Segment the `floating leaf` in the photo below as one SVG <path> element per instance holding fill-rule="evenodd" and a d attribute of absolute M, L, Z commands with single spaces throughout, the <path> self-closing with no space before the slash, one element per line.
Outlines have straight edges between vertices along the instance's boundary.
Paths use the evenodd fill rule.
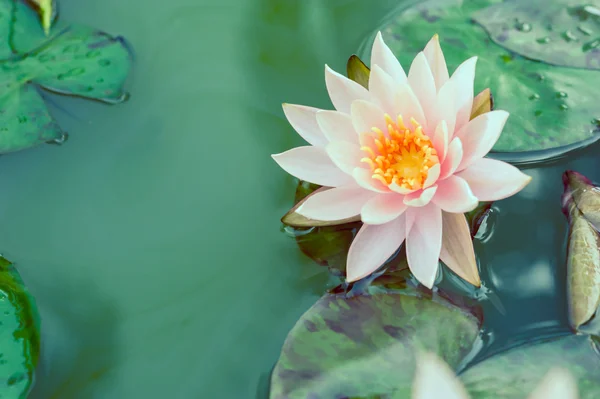
<path fill-rule="evenodd" d="M 489 33 L 491 38 L 498 44 L 525 57 L 557 65 L 591 69 L 600 69 L 600 41 L 597 33 L 599 26 L 600 8 L 590 4 L 584 4 L 579 0 L 531 0 L 527 1 L 515 0 L 510 0 L 488 7 L 473 14 L 473 19 L 483 26 Z"/>
<path fill-rule="evenodd" d="M 360 58 L 356 55 L 352 55 L 349 59 L 347 63 L 347 76 L 352 80 L 358 83 L 364 87 L 368 89 L 368 85 L 370 74 L 370 70 Z"/>
<path fill-rule="evenodd" d="M 510 52 L 491 41 L 486 31 L 479 25 L 472 22 L 471 18 L 474 12 L 497 2 L 494 0 L 475 0 L 466 2 L 428 1 L 404 12 L 390 22 L 383 30 L 385 40 L 404 65 L 408 66 L 414 54 L 421 51 L 434 32 L 438 32 L 449 68 L 452 72 L 460 63 L 472 56 L 479 56 L 475 84 L 476 92 L 490 87 L 496 108 L 506 110 L 511 114 L 500 138 L 494 147 L 494 151 L 507 152 L 538 151 L 569 146 L 564 151 L 599 138 L 600 129 L 594 119 L 600 116 L 600 108 L 596 100 L 596 88 L 600 82 L 600 72 L 588 70 L 559 67 L 529 60 Z M 543 151 L 527 154 L 530 159 L 541 159 L 550 155 Z M 524 154 L 514 154 L 513 159 L 522 159 Z M 507 154 L 504 159 L 511 160 Z"/>
<path fill-rule="evenodd" d="M 563 212 L 567 215 L 569 222 L 568 261 L 567 262 L 567 287 L 570 323 L 573 328 L 577 329 L 592 318 L 600 305 L 600 237 L 596 229 L 583 212 L 595 216 L 600 212 L 600 192 L 587 178 L 575 172 L 567 171 L 563 176 L 565 191 L 563 195 Z"/>
<path fill-rule="evenodd" d="M 504 353 L 496 355 L 468 369 L 461 377 L 471 395 L 472 399 L 509 399 L 524 398 L 532 392 L 550 369 L 558 367 L 568 370 L 577 380 L 580 393 L 580 399 L 596 399 L 600 397 L 600 357 L 597 352 L 598 348 L 593 339 L 587 336 L 569 336 L 537 344 L 516 348 Z"/>
<path fill-rule="evenodd" d="M 349 297 L 345 294 L 327 294 L 303 315 L 286 339 L 279 359 L 272 374 L 270 399 L 340 398 L 373 398 L 404 390 L 408 393 L 412 382 L 417 351 L 423 350 L 435 352 L 455 369 L 471 350 L 480 328 L 480 320 L 438 296 L 434 298 L 414 291 L 373 289 L 371 293 Z"/>
<path fill-rule="evenodd" d="M 35 306 L 35 302 L 24 286 L 15 268 L 4 258 L 0 257 L 0 366 L 1 398 L 6 399 L 25 399 L 33 383 L 34 373 L 38 358 L 40 345 L 39 332 L 39 317 Z"/>

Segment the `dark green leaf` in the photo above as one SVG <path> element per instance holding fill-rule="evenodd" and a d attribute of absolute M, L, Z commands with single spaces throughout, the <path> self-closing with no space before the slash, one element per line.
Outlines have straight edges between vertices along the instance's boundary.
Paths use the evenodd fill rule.
<path fill-rule="evenodd" d="M 352 80 L 358 83 L 367 89 L 370 75 L 370 70 L 358 56 L 352 55 L 349 59 L 347 63 L 347 76 Z"/>
<path fill-rule="evenodd" d="M 596 71 L 559 67 L 526 59 L 510 52 L 494 43 L 483 28 L 470 20 L 474 12 L 496 2 L 495 0 L 471 0 L 460 7 L 454 2 L 428 1 L 399 15 L 383 29 L 384 38 L 406 68 L 413 58 L 425 45 L 434 33 L 438 33 L 450 71 L 454 70 L 460 63 L 472 56 L 478 55 L 475 93 L 489 87 L 494 96 L 494 108 L 507 110 L 511 115 L 500 138 L 494 147 L 495 151 L 519 152 L 550 149 L 589 141 L 600 132 L 594 119 L 600 116 L 597 100 L 597 87 L 600 82 L 600 72 Z"/>
<path fill-rule="evenodd" d="M 24 286 L 15 268 L 5 259 L 0 256 L 0 341 L 1 345 L 0 354 L 0 396 L 4 399 L 25 399 L 33 382 L 35 368 L 37 364 L 40 344 L 39 333 L 39 317 L 35 306 L 35 302 Z"/>
<path fill-rule="evenodd" d="M 598 348 L 591 338 L 587 336 L 570 336 L 525 347 L 520 347 L 492 357 L 468 369 L 461 377 L 473 399 L 507 399 L 526 398 L 528 394 L 532 392 L 549 370 L 555 367 L 560 367 L 570 371 L 577 380 L 580 393 L 580 399 L 596 399 L 600 397 L 600 357 L 597 352 Z"/>
<path fill-rule="evenodd" d="M 384 290 L 372 289 L 370 293 L 349 297 L 342 293 L 325 295 L 300 319 L 287 338 L 272 376 L 271 399 L 288 399 L 360 397 L 375 397 L 410 388 L 415 368 L 415 357 L 418 351 L 425 350 L 437 353 L 453 367 L 457 367 L 469 352 L 478 334 L 480 323 L 477 318 L 439 297 L 434 299 L 422 294 L 405 290 Z"/>

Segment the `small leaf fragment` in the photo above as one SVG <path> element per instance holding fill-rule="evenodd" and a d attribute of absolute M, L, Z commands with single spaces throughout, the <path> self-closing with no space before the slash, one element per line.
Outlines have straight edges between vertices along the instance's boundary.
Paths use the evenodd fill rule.
<path fill-rule="evenodd" d="M 347 74 L 348 78 L 358 83 L 364 87 L 368 89 L 368 85 L 370 73 L 370 70 L 360 58 L 356 55 L 352 55 L 349 59 L 347 63 Z"/>
<path fill-rule="evenodd" d="M 41 22 L 43 28 L 46 35 L 49 35 L 51 25 L 52 21 L 56 14 L 56 4 L 55 0 L 28 0 L 32 5 L 39 15 Z"/>
<path fill-rule="evenodd" d="M 490 112 L 493 108 L 493 99 L 490 88 L 487 88 L 482 91 L 476 96 L 474 97 L 470 119 L 473 119 L 478 116 L 485 113 Z"/>

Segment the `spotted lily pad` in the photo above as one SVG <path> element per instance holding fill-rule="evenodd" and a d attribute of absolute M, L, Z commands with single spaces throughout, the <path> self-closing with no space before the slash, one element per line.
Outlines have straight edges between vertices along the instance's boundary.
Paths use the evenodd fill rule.
<path fill-rule="evenodd" d="M 600 83 L 600 71 L 560 67 L 530 60 L 505 49 L 492 41 L 484 28 L 471 20 L 476 12 L 499 1 L 495 0 L 447 1 L 431 0 L 403 12 L 383 28 L 384 39 L 407 69 L 415 54 L 420 51 L 434 32 L 438 33 L 451 72 L 462 62 L 472 56 L 479 56 L 477 67 L 475 86 L 476 93 L 488 87 L 493 94 L 495 108 L 509 111 L 511 115 L 501 136 L 493 150 L 497 152 L 509 152 L 517 154 L 502 154 L 505 160 L 522 159 L 524 151 L 531 160 L 547 158 L 556 154 L 547 150 L 553 149 L 560 153 L 600 138 L 598 124 L 595 118 L 600 117 L 600 107 L 596 99 L 596 88 Z"/>
<path fill-rule="evenodd" d="M 473 14 L 473 18 L 487 30 L 494 41 L 498 44 L 525 57 L 557 65 L 600 70 L 600 1 L 582 2 L 578 0 L 531 0 L 527 1 L 510 0 L 483 9 Z"/>
<path fill-rule="evenodd" d="M 39 317 L 35 306 L 35 302 L 24 286 L 15 268 L 4 258 L 0 256 L 0 397 L 4 399 L 22 399 L 26 398 L 34 380 L 34 371 L 37 364 L 40 345 L 39 324 Z"/>
<path fill-rule="evenodd" d="M 5 33 L 8 38 L 4 43 L 0 38 L 0 53 L 6 55 L 5 59 L 0 59 L 0 84 L 3 89 L 0 95 L 0 154 L 22 150 L 45 142 L 62 140 L 64 134 L 45 107 L 43 99 L 40 95 L 40 89 L 117 104 L 126 98 L 124 86 L 131 64 L 131 54 L 121 37 L 114 37 L 93 28 L 75 25 L 64 27 L 56 24 L 47 38 L 44 34 L 34 10 L 25 5 L 24 1 L 0 0 L 0 35 Z M 4 18 L 7 11 L 11 17 L 8 21 Z M 7 55 L 7 44 L 11 55 Z"/>
<path fill-rule="evenodd" d="M 373 289 L 367 293 L 351 296 L 344 293 L 327 294 L 308 310 L 288 335 L 272 375 L 270 399 L 340 398 L 374 398 L 404 391 L 409 392 L 414 373 L 416 354 L 423 350 L 436 353 L 456 369 L 470 352 L 479 332 L 480 320 L 468 312 L 437 296 L 433 298 L 426 294 L 406 289 Z"/>
<path fill-rule="evenodd" d="M 600 397 L 600 356 L 598 352 L 598 342 L 588 336 L 568 336 L 563 338 L 556 339 L 524 347 L 520 347 L 492 357 L 468 369 L 461 377 L 471 395 L 472 399 L 509 399 L 524 398 L 532 392 L 549 370 L 556 367 L 560 367 L 569 371 L 577 380 L 580 395 L 580 399 L 596 399 Z"/>

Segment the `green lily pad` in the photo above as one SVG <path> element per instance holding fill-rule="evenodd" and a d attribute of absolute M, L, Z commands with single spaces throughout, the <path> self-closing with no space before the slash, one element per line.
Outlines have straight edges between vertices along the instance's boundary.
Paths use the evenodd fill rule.
<path fill-rule="evenodd" d="M 474 0 L 466 2 L 446 1 L 435 0 L 425 2 L 400 14 L 382 29 L 385 40 L 407 69 L 414 57 L 425 45 L 434 33 L 438 33 L 449 69 L 453 71 L 460 63 L 472 56 L 479 56 L 475 84 L 475 93 L 489 87 L 494 96 L 494 108 L 506 110 L 511 114 L 503 132 L 493 150 L 497 152 L 518 152 L 512 156 L 518 160 L 523 156 L 522 152 L 538 151 L 529 155 L 533 160 L 549 157 L 549 152 L 542 150 L 561 149 L 567 150 L 600 138 L 598 124 L 595 118 L 600 117 L 600 107 L 596 99 L 596 88 L 600 83 L 600 71 L 560 67 L 530 60 L 507 50 L 492 41 L 484 28 L 471 20 L 475 12 L 498 2 L 497 0 Z M 504 159 L 511 160 L 509 153 Z"/>
<path fill-rule="evenodd" d="M 550 369 L 560 367 L 570 371 L 577 380 L 580 395 L 580 399 L 596 399 L 600 397 L 600 357 L 597 342 L 588 336 L 569 336 L 524 347 L 520 347 L 492 357 L 468 369 L 461 377 L 471 395 L 472 399 L 507 399 L 526 398 L 535 388 Z"/>
<path fill-rule="evenodd" d="M 40 324 L 35 302 L 24 286 L 15 268 L 4 258 L 0 256 L 0 378 L 0 397 L 4 399 L 22 399 L 26 398 L 34 380 L 34 371 L 37 364 L 40 346 L 40 339 L 39 332 Z"/>
<path fill-rule="evenodd" d="M 498 44 L 525 57 L 557 65 L 590 69 L 600 69 L 600 37 L 599 33 L 600 23 L 600 2 L 594 1 L 583 3 L 579 0 L 534 0 L 526 1 L 510 0 L 486 8 L 473 14 L 473 18 L 487 30 L 494 41 Z"/>
<path fill-rule="evenodd" d="M 270 399 L 341 398 L 372 398 L 404 391 L 409 392 L 415 370 L 415 358 L 418 352 L 424 350 L 436 353 L 456 369 L 470 352 L 479 332 L 480 320 L 469 313 L 438 296 L 433 298 L 423 293 L 406 289 L 385 289 L 372 287 L 368 293 L 353 296 L 343 293 L 327 294 L 308 310 L 288 335 L 272 375 Z"/>

